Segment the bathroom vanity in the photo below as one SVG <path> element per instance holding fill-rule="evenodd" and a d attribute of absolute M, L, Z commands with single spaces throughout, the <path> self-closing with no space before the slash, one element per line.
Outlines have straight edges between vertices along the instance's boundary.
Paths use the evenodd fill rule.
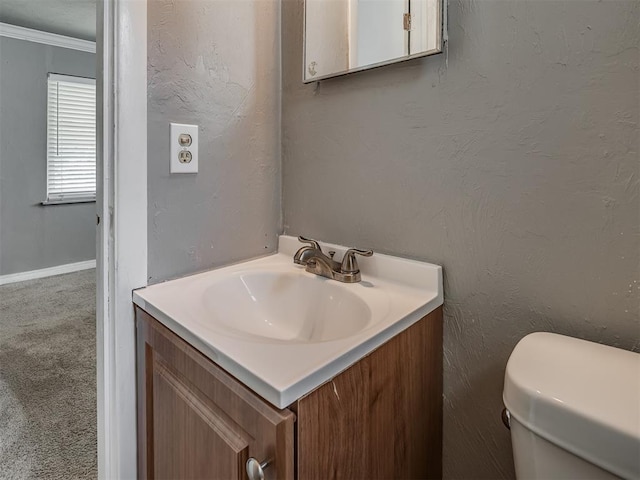
<path fill-rule="evenodd" d="M 362 283 L 339 286 L 336 281 L 317 277 L 292 264 L 292 253 L 299 245 L 291 237 L 281 237 L 278 254 L 153 286 L 135 292 L 137 334 L 139 478 L 178 478 L 261 479 L 309 479 L 440 478 L 442 445 L 442 286 L 441 267 L 377 254 L 362 263 Z M 301 316 L 314 327 L 296 323 Z M 331 245 L 339 254 L 345 248 Z M 261 331 L 259 323 L 270 325 Z"/>

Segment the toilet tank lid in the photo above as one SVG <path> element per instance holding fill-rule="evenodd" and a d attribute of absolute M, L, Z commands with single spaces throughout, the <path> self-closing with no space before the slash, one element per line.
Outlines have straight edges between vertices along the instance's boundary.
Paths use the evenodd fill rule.
<path fill-rule="evenodd" d="M 505 405 L 515 419 L 535 433 L 563 448 L 623 478 L 640 478 L 640 354 L 557 334 L 539 332 L 527 335 L 515 347 L 507 363 L 503 395 Z"/>

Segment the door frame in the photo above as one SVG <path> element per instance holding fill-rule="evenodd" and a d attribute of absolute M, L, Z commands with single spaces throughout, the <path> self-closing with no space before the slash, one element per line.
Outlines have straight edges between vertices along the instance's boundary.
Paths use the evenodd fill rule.
<path fill-rule="evenodd" d="M 135 379 L 135 335 L 132 290 L 147 285 L 147 47 L 146 0 L 98 0 L 97 5 L 97 64 L 98 120 L 97 269 L 97 372 L 98 472 L 100 479 L 134 479 L 137 473 L 136 400 Z"/>

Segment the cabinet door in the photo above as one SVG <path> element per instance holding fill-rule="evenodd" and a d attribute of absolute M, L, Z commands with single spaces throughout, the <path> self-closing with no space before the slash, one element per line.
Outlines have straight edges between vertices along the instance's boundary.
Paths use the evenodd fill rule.
<path fill-rule="evenodd" d="M 154 446 L 153 465 L 154 477 L 170 479 L 187 478 L 205 478 L 225 480 L 239 480 L 243 478 L 244 465 L 248 458 L 250 436 L 212 408 L 208 402 L 182 382 L 178 376 L 156 359 L 153 366 L 153 442 Z"/>
<path fill-rule="evenodd" d="M 176 479 L 209 479 L 232 480 L 246 478 L 245 463 L 250 456 L 262 461 L 271 461 L 265 472 L 266 479 L 293 479 L 293 429 L 295 417 L 290 411 L 273 408 L 143 311 L 137 310 L 138 349 L 138 382 L 139 478 Z"/>

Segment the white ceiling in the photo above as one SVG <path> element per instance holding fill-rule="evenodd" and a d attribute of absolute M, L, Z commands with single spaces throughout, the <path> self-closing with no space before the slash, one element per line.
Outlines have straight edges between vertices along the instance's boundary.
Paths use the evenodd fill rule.
<path fill-rule="evenodd" d="M 96 31 L 96 0 L 0 0 L 0 22 L 87 40 L 95 41 Z"/>

